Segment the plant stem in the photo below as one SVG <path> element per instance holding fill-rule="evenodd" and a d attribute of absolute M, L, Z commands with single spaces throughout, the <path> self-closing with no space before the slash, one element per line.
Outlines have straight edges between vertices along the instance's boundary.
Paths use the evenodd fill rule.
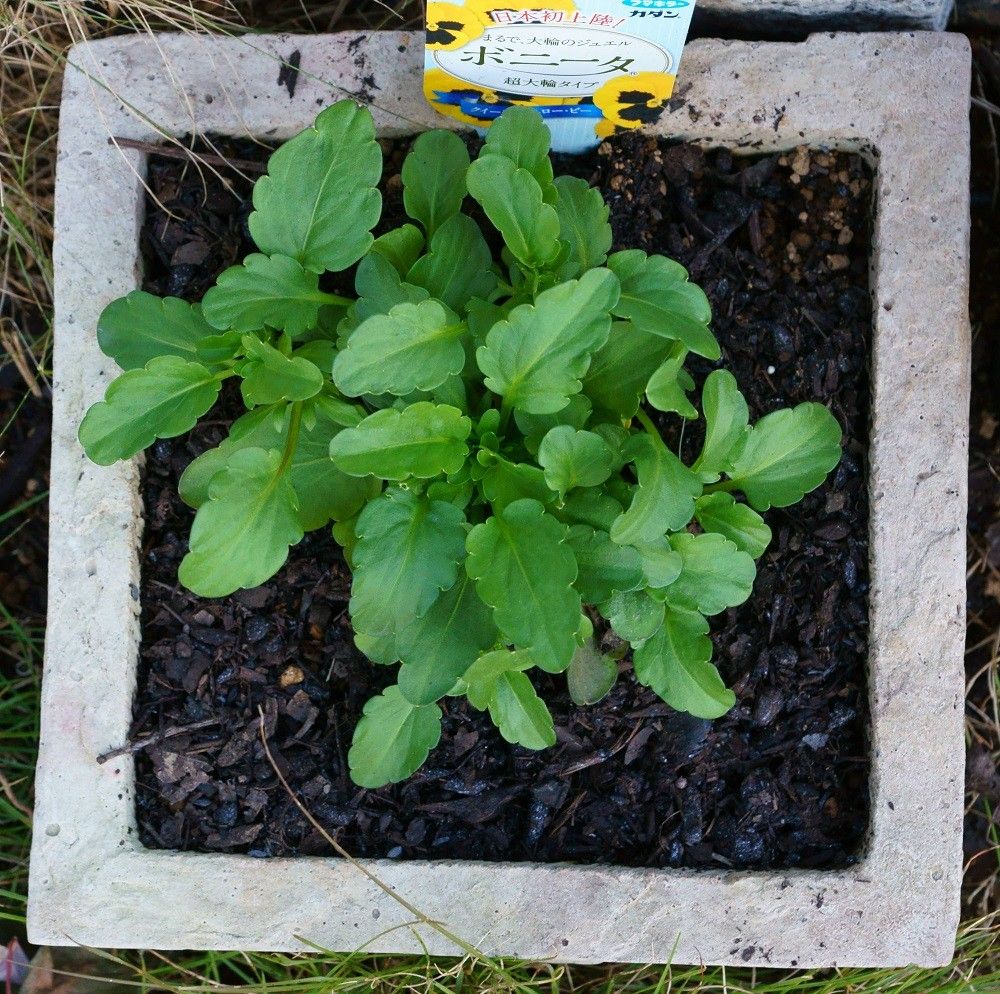
<path fill-rule="evenodd" d="M 277 474 L 279 478 L 287 469 L 290 464 L 296 449 L 303 411 L 303 401 L 292 403 L 291 408 L 288 431 L 285 442 Z"/>
<path fill-rule="evenodd" d="M 737 481 L 731 480 L 725 480 L 704 486 L 703 493 L 707 495 L 716 492 L 730 492 L 737 488 Z"/>
<path fill-rule="evenodd" d="M 658 430 L 648 415 L 640 408 L 636 414 L 636 418 L 643 426 L 648 434 L 652 436 L 657 441 L 662 442 L 662 438 Z"/>
<path fill-rule="evenodd" d="M 501 419 L 500 430 L 501 434 L 505 434 L 508 427 L 513 410 L 511 405 L 506 396 L 502 396 L 500 409 Z"/>
<path fill-rule="evenodd" d="M 357 301 L 352 298 L 346 297 L 336 294 L 327 293 L 322 291 L 318 291 L 316 298 L 327 304 L 336 305 L 349 306 Z"/>

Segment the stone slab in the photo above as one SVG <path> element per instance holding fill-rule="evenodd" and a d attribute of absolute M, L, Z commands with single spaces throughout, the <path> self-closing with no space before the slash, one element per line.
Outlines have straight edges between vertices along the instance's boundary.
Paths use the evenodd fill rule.
<path fill-rule="evenodd" d="M 302 950 L 312 943 L 337 950 L 460 953 L 453 940 L 413 919 L 396 895 L 491 955 L 580 962 L 641 961 L 777 966 L 940 964 L 950 960 L 958 917 L 962 858 L 965 534 L 970 334 L 967 313 L 969 51 L 963 37 L 944 35 L 815 36 L 800 44 L 696 41 L 687 48 L 678 98 L 659 127 L 667 135 L 750 152 L 805 144 L 863 151 L 877 168 L 872 285 L 874 324 L 872 364 L 870 733 L 873 761 L 870 834 L 860 863 L 842 871 L 733 872 L 556 865 L 368 861 L 360 867 L 340 858 L 253 859 L 245 856 L 148 851 L 138 843 L 134 814 L 134 764 L 129 756 L 100 765 L 95 757 L 126 742 L 136 678 L 141 523 L 137 463 L 101 468 L 87 461 L 76 440 L 77 425 L 116 371 L 97 348 L 94 324 L 104 305 L 137 285 L 144 156 L 109 145 L 108 135 L 151 141 L 197 131 L 283 138 L 308 125 L 320 107 L 347 93 L 372 102 L 380 133 L 392 137 L 450 123 L 431 112 L 420 94 L 420 35 L 378 33 L 304 37 L 108 39 L 74 48 L 62 103 L 56 202 L 54 423 L 51 485 L 49 610 L 28 917 L 31 942 L 119 947 Z M 301 50 L 301 71 L 294 99 L 276 83 L 280 59 Z"/>
<path fill-rule="evenodd" d="M 919 29 L 944 30 L 955 0 L 696 0 L 696 25 L 708 24 L 715 28 L 723 28 L 751 37 L 778 31 L 803 31 L 825 29 L 852 31 L 895 29 Z"/>

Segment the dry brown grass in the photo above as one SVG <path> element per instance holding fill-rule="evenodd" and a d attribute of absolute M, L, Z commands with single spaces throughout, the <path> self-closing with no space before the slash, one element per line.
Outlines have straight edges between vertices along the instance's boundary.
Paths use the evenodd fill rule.
<path fill-rule="evenodd" d="M 80 41 L 131 32 L 172 31 L 233 34 L 251 30 L 322 32 L 351 27 L 415 27 L 420 21 L 421 5 L 413 0 L 336 0 L 325 4 L 303 0 L 117 0 L 0 0 L 0 347 L 3 351 L 2 365 L 13 365 L 32 392 L 40 396 L 48 387 L 52 293 L 51 250 L 53 223 L 52 215 L 58 112 L 63 68 L 69 47 Z"/>
<path fill-rule="evenodd" d="M 968 680 L 966 712 L 966 737 L 969 749 L 966 810 L 967 833 L 979 842 L 966 864 L 964 901 L 969 913 L 984 915 L 1000 909 L 1000 835 L 997 818 L 1000 812 L 989 798 L 996 798 L 1000 780 L 997 770 L 1000 759 L 1000 629 L 976 612 L 971 612 L 968 619 L 967 656 L 973 664 Z M 1000 597 L 1000 570 L 990 564 L 982 537 L 972 534 L 969 543 L 969 578 L 982 577 L 994 597 Z"/>
<path fill-rule="evenodd" d="M 235 30 L 240 24 L 240 14 L 228 0 L 152 0 L 136 3 L 39 2 L 35 0 L 0 1 L 0 339 L 7 363 L 13 364 L 36 396 L 47 387 L 52 295 L 51 247 L 53 227 L 53 200 L 58 113 L 63 67 L 67 51 L 76 42 L 124 31 L 172 30 L 191 31 Z"/>

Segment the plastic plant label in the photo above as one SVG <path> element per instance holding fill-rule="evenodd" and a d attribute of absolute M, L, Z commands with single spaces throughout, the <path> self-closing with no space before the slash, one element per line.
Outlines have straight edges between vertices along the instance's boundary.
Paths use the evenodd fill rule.
<path fill-rule="evenodd" d="M 551 131 L 554 151 L 579 152 L 621 129 L 635 129 L 657 122 L 672 92 L 695 0 L 447 0 L 428 0 L 424 84 L 426 98 L 438 112 L 484 129 L 512 104 L 534 107 L 543 115 Z"/>

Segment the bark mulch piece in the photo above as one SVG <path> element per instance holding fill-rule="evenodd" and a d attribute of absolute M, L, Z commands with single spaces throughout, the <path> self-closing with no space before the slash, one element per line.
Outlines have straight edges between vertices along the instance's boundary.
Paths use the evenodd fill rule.
<path fill-rule="evenodd" d="M 261 748 L 261 721 L 282 774 L 320 822 L 356 855 L 704 867 L 841 867 L 856 860 L 868 820 L 868 755 L 866 742 L 868 369 L 870 313 L 867 280 L 871 180 L 858 156 L 802 151 L 750 159 L 627 135 L 561 167 L 591 178 L 611 203 L 616 246 L 661 251 L 682 261 L 711 297 L 725 366 L 735 372 L 755 417 L 808 399 L 828 403 L 845 429 L 845 457 L 826 484 L 794 508 L 768 512 L 775 539 L 762 561 L 750 602 L 712 620 L 717 662 L 739 701 L 730 714 L 712 724 L 673 711 L 634 680 L 628 660 L 613 692 L 596 706 L 577 708 L 567 697 L 564 680 L 538 673 L 535 681 L 554 714 L 558 745 L 538 754 L 509 744 L 466 701 L 446 700 L 443 738 L 423 769 L 402 785 L 362 791 L 347 778 L 346 752 L 364 701 L 392 680 L 392 668 L 373 666 L 354 648 L 347 610 L 351 576 L 327 531 L 310 534 L 271 583 L 220 600 L 199 600 L 178 586 L 176 575 L 193 514 L 176 496 L 177 477 L 193 456 L 219 441 L 241 405 L 232 392 L 187 438 L 158 442 L 147 459 L 143 488 L 147 517 L 143 556 L 141 663 L 132 737 L 149 743 L 137 752 L 137 809 L 142 840 L 147 846 L 276 855 L 329 852 L 283 790 Z M 248 182 L 227 182 L 174 161 L 152 159 L 149 182 L 170 216 L 152 201 L 143 231 L 147 289 L 197 299 L 221 269 L 251 250 L 246 231 Z M 399 146 L 391 146 L 384 185 L 389 218 L 400 217 Z M 226 153 L 245 159 L 257 151 L 246 143 L 229 143 Z M 699 380 L 712 368 L 699 360 L 693 369 Z M 690 430 L 683 447 L 698 445 Z"/>

